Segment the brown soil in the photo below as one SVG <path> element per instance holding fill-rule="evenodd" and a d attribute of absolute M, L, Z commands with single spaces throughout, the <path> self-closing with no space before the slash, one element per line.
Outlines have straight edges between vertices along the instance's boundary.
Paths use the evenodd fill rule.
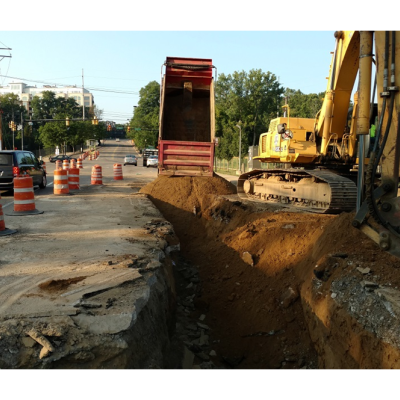
<path fill-rule="evenodd" d="M 61 291 L 65 290 L 72 284 L 77 283 L 85 279 L 86 277 L 84 276 L 82 277 L 77 277 L 68 279 L 52 280 L 47 281 L 42 283 L 38 285 L 40 289 L 52 292 L 55 291 Z"/>
<path fill-rule="evenodd" d="M 222 178 L 161 177 L 142 188 L 139 192 L 147 194 L 162 213 L 173 225 L 181 243 L 181 253 L 186 260 L 199 268 L 200 280 L 194 302 L 196 309 L 192 313 L 193 318 L 198 318 L 202 313 L 206 315 L 205 323 L 210 326 L 210 342 L 217 355 L 212 359 L 218 367 L 245 368 L 318 368 L 318 360 L 305 318 L 300 298 L 303 282 L 317 279 L 321 284 L 319 291 L 329 290 L 333 280 L 345 275 L 374 281 L 382 285 L 400 287 L 400 261 L 382 250 L 350 224 L 354 215 L 346 213 L 335 216 L 288 212 L 237 200 L 235 187 Z M 359 267 L 371 269 L 365 276 L 360 272 Z"/>

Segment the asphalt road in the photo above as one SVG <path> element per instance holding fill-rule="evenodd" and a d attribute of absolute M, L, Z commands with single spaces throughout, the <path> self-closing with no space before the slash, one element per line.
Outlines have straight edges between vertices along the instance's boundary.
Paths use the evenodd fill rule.
<path fill-rule="evenodd" d="M 42 214 L 32 215 L 13 215 L 14 199 L 12 191 L 2 193 L 1 201 L 6 229 L 18 231 L 14 234 L 0 236 L 0 302 L 0 316 L 11 307 L 15 306 L 26 291 L 51 276 L 56 277 L 62 271 L 66 272 L 78 262 L 98 264 L 111 255 L 117 258 L 131 252 L 134 247 L 139 254 L 144 251 L 142 241 L 146 241 L 142 236 L 142 227 L 151 215 L 159 214 L 150 201 L 138 197 L 132 198 L 132 194 L 138 191 L 140 187 L 157 177 L 157 169 L 132 166 L 123 167 L 123 180 L 115 180 L 113 167 L 115 163 L 123 163 L 123 157 L 133 151 L 130 141 L 124 140 L 119 142 L 110 141 L 99 148 L 100 156 L 95 160 L 83 160 L 83 167 L 80 171 L 80 189 L 71 191 L 69 196 L 54 195 L 53 179 L 55 164 L 47 161 L 48 184 L 45 189 L 35 189 L 35 207 Z M 94 165 L 102 166 L 103 185 L 91 185 L 91 171 Z M 131 243 L 128 239 L 137 234 L 137 245 Z M 16 291 L 12 289 L 16 281 L 21 287 Z M 32 303 L 33 308 L 38 308 Z"/>
<path fill-rule="evenodd" d="M 98 147 L 100 154 L 98 159 L 89 161 L 87 157 L 83 162 L 83 168 L 80 169 L 80 183 L 81 187 L 91 185 L 91 174 L 93 165 L 99 165 L 102 167 L 103 185 L 114 181 L 114 171 L 113 167 L 115 163 L 120 163 L 122 166 L 124 180 L 130 180 L 134 185 L 145 184 L 153 180 L 157 177 L 157 168 L 143 167 L 143 161 L 141 155 L 134 150 L 129 139 L 120 139 L 120 141 L 110 140 L 106 140 L 103 146 Z M 51 195 L 54 190 L 53 185 L 54 177 L 55 163 L 50 162 L 45 158 L 48 183 L 46 189 L 35 188 L 35 197 L 46 196 Z M 13 195 L 12 191 L 2 191 L 0 202 L 5 212 L 9 207 L 13 207 Z M 135 154 L 138 158 L 138 166 L 129 165 L 123 166 L 124 157 L 128 154 Z M 79 157 L 79 154 L 74 155 Z"/>

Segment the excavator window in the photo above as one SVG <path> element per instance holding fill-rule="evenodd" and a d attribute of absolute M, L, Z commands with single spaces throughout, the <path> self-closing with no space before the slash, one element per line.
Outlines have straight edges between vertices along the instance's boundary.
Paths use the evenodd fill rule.
<path fill-rule="evenodd" d="M 278 124 L 277 129 L 277 130 L 279 134 L 283 134 L 285 133 L 287 124 L 285 123 L 281 124 Z"/>

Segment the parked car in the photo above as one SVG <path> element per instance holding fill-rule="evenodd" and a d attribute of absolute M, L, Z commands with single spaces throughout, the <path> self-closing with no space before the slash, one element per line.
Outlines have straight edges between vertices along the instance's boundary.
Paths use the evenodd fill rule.
<path fill-rule="evenodd" d="M 78 160 L 74 157 L 71 157 L 67 155 L 57 155 L 55 156 L 50 156 L 49 159 L 50 162 L 55 163 L 57 161 L 62 161 L 66 160 L 70 161 L 73 160 L 77 161 Z"/>
<path fill-rule="evenodd" d="M 129 165 L 133 165 L 137 166 L 137 159 L 135 155 L 126 155 L 124 159 L 124 166 L 128 164 Z"/>
<path fill-rule="evenodd" d="M 33 186 L 38 186 L 42 189 L 46 187 L 47 183 L 46 171 L 43 168 L 43 162 L 38 160 L 35 155 L 31 152 L 23 150 L 0 150 L 0 189 L 8 190 L 13 189 L 14 183 L 14 177 L 25 173 L 32 177 L 33 181 Z"/>
<path fill-rule="evenodd" d="M 150 167 L 158 167 L 158 156 L 156 155 L 152 155 L 148 157 L 147 162 L 147 168 Z"/>

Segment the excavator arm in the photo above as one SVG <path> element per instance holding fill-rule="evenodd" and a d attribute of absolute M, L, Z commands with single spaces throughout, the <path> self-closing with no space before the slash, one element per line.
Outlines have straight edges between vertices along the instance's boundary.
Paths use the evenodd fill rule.
<path fill-rule="evenodd" d="M 332 139 L 341 140 L 343 136 L 347 121 L 348 112 L 351 96 L 358 70 L 358 64 L 360 48 L 359 32 L 355 31 L 337 31 L 335 34 L 336 41 L 335 50 L 332 59 L 326 92 L 321 109 L 317 117 L 315 129 L 316 136 L 321 137 L 320 153 L 325 156 L 327 155 L 328 147 Z M 352 147 L 353 153 L 349 156 L 354 157 L 354 149 L 355 135 L 352 138 Z"/>
<path fill-rule="evenodd" d="M 378 121 L 375 142 L 365 174 L 365 193 L 362 186 L 358 187 L 360 194 L 364 196 L 364 200 L 359 209 L 353 222 L 354 226 L 359 228 L 383 249 L 400 258 L 400 200 L 398 196 L 400 147 L 400 130 L 399 126 L 400 112 L 400 97 L 398 84 L 400 80 L 400 32 L 384 32 L 378 31 L 374 33 L 375 37 L 376 64 L 378 107 Z M 360 100 L 360 109 L 368 110 L 370 96 L 368 85 L 371 81 L 371 62 L 368 53 L 372 53 L 373 32 L 361 32 L 360 75 L 360 93 L 364 93 Z M 361 120 L 357 127 L 357 135 L 365 135 L 366 129 L 365 123 Z M 381 169 L 381 178 L 377 180 L 377 170 Z"/>

